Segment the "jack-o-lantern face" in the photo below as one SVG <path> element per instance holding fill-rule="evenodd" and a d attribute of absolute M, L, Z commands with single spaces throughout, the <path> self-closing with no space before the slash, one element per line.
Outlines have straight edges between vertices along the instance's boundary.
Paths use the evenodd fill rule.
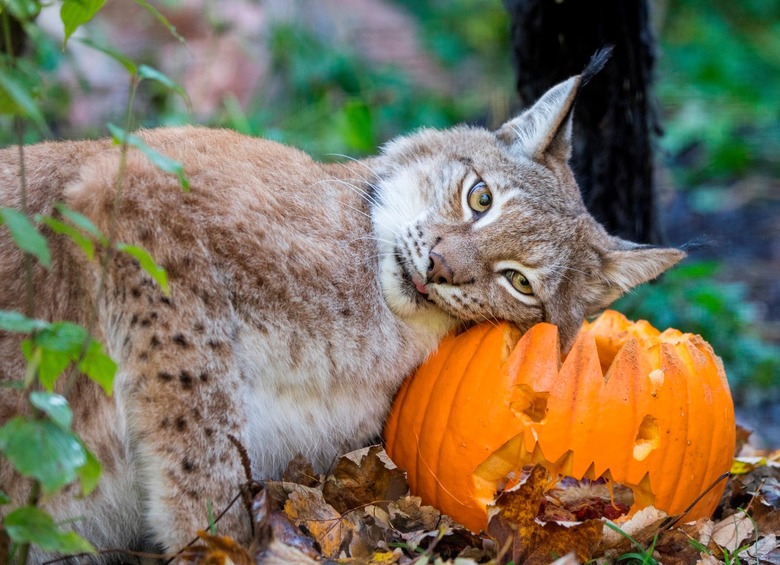
<path fill-rule="evenodd" d="M 554 475 L 594 479 L 603 477 L 632 489 L 634 496 L 633 512 L 651 504 L 672 515 L 682 512 L 730 468 L 735 444 L 734 408 L 722 363 L 703 338 L 671 329 L 661 333 L 645 321 L 633 323 L 617 312 L 608 311 L 591 323 L 585 323 L 565 361 L 561 362 L 556 326 L 539 323 L 522 336 L 512 324 L 481 324 L 457 336 L 449 336 L 398 392 L 385 431 L 388 453 L 397 465 L 407 471 L 411 491 L 474 531 L 487 527 L 486 509 L 504 483 L 528 464 L 542 464 Z M 720 484 L 707 493 L 687 515 L 691 519 L 712 514 L 725 485 Z"/>

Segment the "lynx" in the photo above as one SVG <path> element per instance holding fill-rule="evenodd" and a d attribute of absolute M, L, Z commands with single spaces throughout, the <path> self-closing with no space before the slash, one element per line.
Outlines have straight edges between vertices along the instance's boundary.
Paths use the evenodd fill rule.
<path fill-rule="evenodd" d="M 246 447 L 256 479 L 276 477 L 298 452 L 325 470 L 337 455 L 377 437 L 396 388 L 434 349 L 445 333 L 485 320 L 509 319 L 523 329 L 543 320 L 558 325 L 562 349 L 569 347 L 584 317 L 598 312 L 635 285 L 653 279 L 685 256 L 680 250 L 639 245 L 610 236 L 585 209 L 570 166 L 572 106 L 587 72 L 556 85 L 530 108 L 495 131 L 464 125 L 441 131 L 426 128 L 388 143 L 375 158 L 324 165 L 295 149 L 228 131 L 191 127 L 149 130 L 139 134 L 148 145 L 182 163 L 192 187 L 188 193 L 134 149 L 128 156 L 122 195 L 114 214 L 119 151 L 107 140 L 45 143 L 25 148 L 29 209 L 33 214 L 56 215 L 54 204 L 61 201 L 108 233 L 114 217 L 117 240 L 146 248 L 168 272 L 171 295 L 166 296 L 132 257 L 116 254 L 111 260 L 103 294 L 99 294 L 100 267 L 67 238 L 47 233 L 53 257 L 52 269 L 34 268 L 35 317 L 86 324 L 93 304 L 99 302 L 94 333 L 119 365 L 112 398 L 87 380 L 78 381 L 70 396 L 76 429 L 105 467 L 96 492 L 82 499 L 67 491 L 44 502 L 56 520 L 83 517 L 71 526 L 98 547 L 138 548 L 148 542 L 173 553 L 207 525 L 207 500 L 217 513 L 228 505 L 246 476 L 233 437 Z M 0 309 L 25 311 L 24 257 L 3 228 L 0 234 Z M 0 205 L 19 208 L 19 160 L 17 148 L 0 151 Z M 0 381 L 18 380 L 25 370 L 18 337 L 0 332 Z M 220 530 L 241 539 L 249 537 L 250 521 L 238 503 L 220 521 Z M 0 461 L 0 487 L 21 503 L 30 485 Z M 22 393 L 4 389 L 0 401 L 0 424 L 24 408 Z"/>

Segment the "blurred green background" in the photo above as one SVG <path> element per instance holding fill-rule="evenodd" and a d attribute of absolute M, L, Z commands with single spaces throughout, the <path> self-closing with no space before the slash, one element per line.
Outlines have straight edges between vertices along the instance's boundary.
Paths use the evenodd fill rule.
<path fill-rule="evenodd" d="M 158 3 L 187 42 L 182 44 L 146 14 L 124 14 L 114 0 L 84 30 L 96 41 L 162 70 L 189 90 L 196 108 L 191 114 L 176 96 L 149 82 L 141 88 L 135 112 L 137 127 L 194 122 L 226 127 L 300 146 L 322 160 L 369 154 L 389 138 L 421 126 L 444 127 L 461 121 L 495 126 L 518 110 L 509 52 L 509 22 L 501 0 L 391 0 L 322 2 L 172 0 Z M 780 399 L 780 139 L 780 1 L 670 0 L 651 3 L 659 42 L 656 94 L 665 132 L 658 145 L 658 201 L 671 245 L 701 238 L 706 244 L 663 280 L 640 289 L 616 304 L 628 317 L 649 319 L 656 327 L 674 327 L 703 335 L 723 358 L 738 402 L 747 406 Z M 42 13 L 40 25 L 47 32 L 36 40 L 32 63 L 43 70 L 40 101 L 56 138 L 105 136 L 107 121 L 121 122 L 127 92 L 120 66 L 73 41 L 62 52 L 55 27 Z M 3 143 L 13 143 L 8 126 L 0 132 Z M 29 142 L 42 136 L 28 128 Z"/>

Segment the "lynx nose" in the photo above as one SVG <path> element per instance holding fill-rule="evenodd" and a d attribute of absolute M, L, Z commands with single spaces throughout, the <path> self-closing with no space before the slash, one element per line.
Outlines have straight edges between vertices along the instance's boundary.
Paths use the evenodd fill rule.
<path fill-rule="evenodd" d="M 445 284 L 452 284 L 454 276 L 453 272 L 445 260 L 443 256 L 435 252 L 431 252 L 429 255 L 428 269 L 426 275 L 428 283 Z"/>

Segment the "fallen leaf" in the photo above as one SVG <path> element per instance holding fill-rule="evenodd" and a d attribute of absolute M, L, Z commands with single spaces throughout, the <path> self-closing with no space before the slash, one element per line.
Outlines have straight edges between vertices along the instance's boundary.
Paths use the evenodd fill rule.
<path fill-rule="evenodd" d="M 642 544 L 650 541 L 658 530 L 659 526 L 669 516 L 664 512 L 650 506 L 638 511 L 631 519 L 616 524 L 624 534 L 630 536 Z M 599 547 L 600 552 L 612 549 L 625 551 L 633 544 L 625 535 L 604 524 L 601 541 Z"/>
<path fill-rule="evenodd" d="M 373 446 L 340 457 L 333 473 L 328 476 L 323 487 L 323 495 L 326 501 L 342 514 L 356 508 L 379 501 L 392 501 L 409 491 L 404 472 L 394 466 L 386 456 L 381 446 Z"/>
<path fill-rule="evenodd" d="M 438 529 L 442 522 L 443 518 L 441 513 L 432 506 L 422 505 L 420 497 L 410 496 L 406 496 L 388 505 L 388 513 L 390 522 L 392 526 L 402 532 L 407 532 L 415 530 L 431 530 Z M 448 517 L 445 520 L 449 526 L 452 524 Z"/>
<path fill-rule="evenodd" d="M 755 542 L 745 549 L 738 553 L 739 558 L 747 560 L 753 560 L 757 562 L 762 562 L 769 561 L 769 557 L 774 552 L 778 552 L 778 542 L 775 533 L 770 533 Z M 780 557 L 780 553 L 778 553 L 778 557 Z"/>
<path fill-rule="evenodd" d="M 570 552 L 555 560 L 549 565 L 579 565 L 579 562 L 575 553 L 574 552 Z"/>
<path fill-rule="evenodd" d="M 723 562 L 718 559 L 712 555 L 707 553 L 703 553 L 700 558 L 696 563 L 696 565 L 723 565 Z"/>
<path fill-rule="evenodd" d="M 197 537 L 203 542 L 186 547 L 180 554 L 180 559 L 202 565 L 254 565 L 254 561 L 249 554 L 246 548 L 237 543 L 233 538 L 226 536 L 212 535 L 200 530 Z"/>
<path fill-rule="evenodd" d="M 750 517 L 745 512 L 741 511 L 725 518 L 714 525 L 711 540 L 719 547 L 733 553 L 741 546 L 742 542 L 752 536 L 755 530 L 754 524 Z"/>
<path fill-rule="evenodd" d="M 310 487 L 314 487 L 320 484 L 322 478 L 315 471 L 310 461 L 300 454 L 297 454 L 290 462 L 283 473 L 282 480 L 286 482 L 291 482 Z"/>
<path fill-rule="evenodd" d="M 342 544 L 346 537 L 351 535 L 353 524 L 348 520 L 342 519 L 341 514 L 325 501 L 321 491 L 308 487 L 299 486 L 295 491 L 290 493 L 284 507 L 284 512 L 294 524 L 308 531 L 319 545 L 322 555 L 326 557 L 332 557 L 337 555 Z"/>
<path fill-rule="evenodd" d="M 537 518 L 545 491 L 550 483 L 549 473 L 541 466 L 534 466 L 523 483 L 519 484 L 510 491 L 504 491 L 497 499 L 495 504 L 499 512 L 489 512 L 488 532 L 495 540 L 497 545 L 502 548 L 508 545 L 510 549 L 508 557 L 516 564 L 532 565 L 549 563 L 554 557 L 573 552 L 581 563 L 591 558 L 601 538 L 603 523 L 599 520 L 589 520 L 571 525 L 565 525 L 554 522 L 539 522 Z"/>

